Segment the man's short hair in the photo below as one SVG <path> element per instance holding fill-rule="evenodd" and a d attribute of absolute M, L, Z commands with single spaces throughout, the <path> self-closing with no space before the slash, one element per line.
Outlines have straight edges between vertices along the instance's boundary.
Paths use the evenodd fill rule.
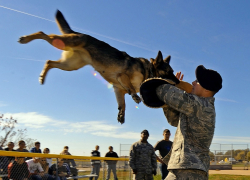
<path fill-rule="evenodd" d="M 18 142 L 18 145 L 22 145 L 20 144 L 25 143 L 25 141 L 21 140 Z"/>
<path fill-rule="evenodd" d="M 15 159 L 19 159 L 24 158 L 26 157 L 15 157 Z"/>
<path fill-rule="evenodd" d="M 63 158 L 59 158 L 58 161 L 65 161 L 65 159 Z"/>
<path fill-rule="evenodd" d="M 68 146 L 64 146 L 64 149 L 69 149 L 69 147 Z"/>
<path fill-rule="evenodd" d="M 41 143 L 37 141 L 38 142 L 33 143 L 36 145 Z"/>
<path fill-rule="evenodd" d="M 169 129 L 165 129 L 163 132 L 163 134 L 166 133 L 170 133 L 170 130 Z"/>
<path fill-rule="evenodd" d="M 12 142 L 8 142 L 8 145 L 13 144 L 15 143 Z"/>
<path fill-rule="evenodd" d="M 110 148 L 114 149 L 113 148 L 112 146 L 109 146 L 109 150 Z"/>
<path fill-rule="evenodd" d="M 143 134 L 143 133 L 148 135 L 149 137 L 149 133 L 148 130 L 144 129 L 146 130 L 144 130 L 140 133 Z"/>

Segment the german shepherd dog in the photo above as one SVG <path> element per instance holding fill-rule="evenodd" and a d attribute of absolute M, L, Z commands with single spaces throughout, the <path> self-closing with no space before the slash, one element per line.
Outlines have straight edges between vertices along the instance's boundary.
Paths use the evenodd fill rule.
<path fill-rule="evenodd" d="M 40 31 L 36 33 L 20 37 L 19 43 L 25 44 L 35 39 L 42 39 L 59 49 L 63 50 L 61 58 L 57 61 L 47 60 L 39 78 L 40 83 L 44 85 L 45 78 L 49 70 L 53 68 L 58 68 L 67 71 L 78 70 L 86 65 L 90 65 L 107 81 L 113 85 L 114 90 L 118 104 L 118 122 L 123 124 L 125 120 L 125 94 L 127 93 L 132 96 L 133 100 L 137 103 L 141 102 L 140 97 L 136 94 L 139 90 L 141 83 L 148 78 L 153 77 L 158 77 L 170 79 L 176 83 L 180 83 L 173 73 L 173 70 L 169 64 L 170 60 L 170 56 L 169 56 L 163 60 L 162 53 L 159 51 L 156 59 L 151 58 L 150 62 L 144 58 L 136 58 L 129 56 L 126 52 L 120 51 L 106 43 L 88 35 L 76 32 L 71 29 L 61 12 L 57 9 L 56 16 L 56 21 L 63 35 L 48 35 Z"/>

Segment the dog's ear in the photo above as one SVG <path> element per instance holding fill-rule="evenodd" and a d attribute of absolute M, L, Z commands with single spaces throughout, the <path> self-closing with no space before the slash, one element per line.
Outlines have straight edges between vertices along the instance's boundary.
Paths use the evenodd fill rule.
<path fill-rule="evenodd" d="M 150 57 L 150 62 L 153 63 L 155 59 L 151 58 Z"/>
<path fill-rule="evenodd" d="M 155 60 L 154 58 L 152 63 L 155 64 L 153 65 L 157 67 L 159 65 L 163 62 L 163 57 L 161 51 L 159 51 L 157 56 Z"/>
<path fill-rule="evenodd" d="M 170 55 L 163 60 L 163 61 L 169 64 L 171 57 Z"/>

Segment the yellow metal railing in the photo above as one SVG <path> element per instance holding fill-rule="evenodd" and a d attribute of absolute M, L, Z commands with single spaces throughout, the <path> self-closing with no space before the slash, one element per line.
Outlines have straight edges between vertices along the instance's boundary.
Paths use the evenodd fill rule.
<path fill-rule="evenodd" d="M 51 154 L 33 153 L 28 152 L 24 152 L 6 151 L 0 150 L 0 156 L 9 156 L 26 157 L 37 157 L 54 158 L 61 158 L 70 159 L 87 160 L 85 159 L 92 160 L 110 160 L 123 161 L 127 161 L 130 159 L 126 158 L 116 158 L 100 157 L 82 156 L 65 155 Z"/>

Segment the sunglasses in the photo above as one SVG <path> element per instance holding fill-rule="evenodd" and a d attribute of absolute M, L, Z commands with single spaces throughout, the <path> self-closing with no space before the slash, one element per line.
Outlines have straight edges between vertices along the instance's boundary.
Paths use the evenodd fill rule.
<path fill-rule="evenodd" d="M 199 80 L 198 82 L 197 78 L 194 82 L 198 84 L 199 84 Z"/>

